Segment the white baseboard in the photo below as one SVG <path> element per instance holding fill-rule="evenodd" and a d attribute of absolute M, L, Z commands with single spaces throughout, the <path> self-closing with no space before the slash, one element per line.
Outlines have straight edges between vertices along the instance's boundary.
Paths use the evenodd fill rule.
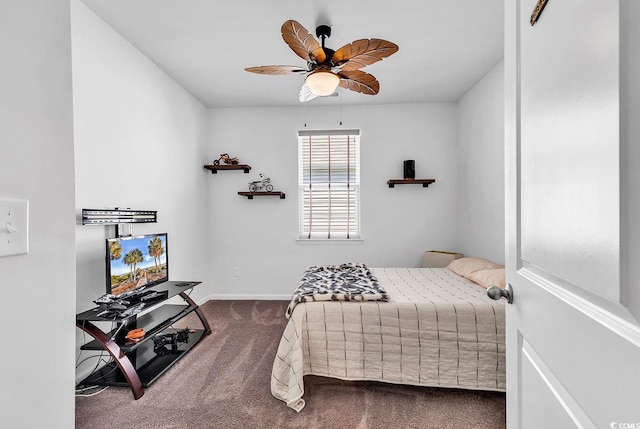
<path fill-rule="evenodd" d="M 244 294 L 211 294 L 197 301 L 198 305 L 201 305 L 210 300 L 276 300 L 291 301 L 291 295 L 266 295 Z"/>

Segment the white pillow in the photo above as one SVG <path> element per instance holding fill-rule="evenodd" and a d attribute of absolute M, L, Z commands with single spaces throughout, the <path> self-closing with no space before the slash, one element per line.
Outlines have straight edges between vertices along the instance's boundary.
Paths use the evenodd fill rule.
<path fill-rule="evenodd" d="M 497 286 L 502 289 L 504 289 L 506 284 L 505 279 L 505 268 L 497 268 L 495 269 L 489 269 L 476 271 L 470 274 L 467 278 L 472 281 L 486 288 L 493 286 Z"/>
<path fill-rule="evenodd" d="M 471 257 L 465 257 L 453 261 L 446 267 L 461 276 L 466 278 L 473 273 L 482 270 L 505 268 L 502 266 L 483 258 Z"/>

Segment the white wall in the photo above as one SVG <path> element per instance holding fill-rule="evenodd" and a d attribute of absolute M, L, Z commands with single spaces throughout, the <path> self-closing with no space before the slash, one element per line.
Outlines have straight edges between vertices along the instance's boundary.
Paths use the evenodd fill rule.
<path fill-rule="evenodd" d="M 504 265 L 505 257 L 504 169 L 504 69 L 502 60 L 465 94 L 458 103 L 458 180 L 457 197 L 459 202 L 458 209 L 458 233 L 457 250 L 468 256 L 483 257 Z"/>
<path fill-rule="evenodd" d="M 0 258 L 0 285 L 3 295 L 3 306 L 0 316 L 4 337 L 0 361 L 0 420 L 5 428 L 72 428 L 74 424 L 74 353 L 75 267 L 74 234 L 74 182 L 70 37 L 68 0 L 5 0 L 0 3 L 0 149 L 0 198 L 28 199 L 30 203 L 29 235 L 30 251 L 27 255 Z"/>
<path fill-rule="evenodd" d="M 640 266 L 637 262 L 640 258 L 640 194 L 636 186 L 640 183 L 640 170 L 637 163 L 640 158 L 640 123 L 637 119 L 640 114 L 640 48 L 640 29 L 637 24 L 637 19 L 640 15 L 640 2 L 629 0 L 621 1 L 621 89 L 620 93 L 621 105 L 621 207 L 622 281 L 622 288 L 621 293 L 622 303 L 629 309 L 636 319 L 640 321 L 640 288 L 637 283 L 640 276 Z"/>
<path fill-rule="evenodd" d="M 206 233 L 209 226 L 206 200 L 209 176 L 202 167 L 208 151 L 206 145 L 207 109 L 78 0 L 72 0 L 72 29 L 76 192 L 75 211 L 79 217 L 83 208 L 102 208 L 125 207 L 158 211 L 158 224 L 134 225 L 132 233 L 168 232 L 169 275 L 172 280 L 199 280 L 205 282 L 194 289 L 192 296 L 197 300 L 208 295 L 207 287 L 209 252 Z M 77 271 L 77 311 L 83 311 L 95 306 L 92 301 L 105 293 L 105 238 L 113 236 L 115 227 L 84 226 L 76 225 Z M 87 361 L 88 368 L 94 366 L 96 361 Z M 78 329 L 78 343 L 83 340 Z"/>
<path fill-rule="evenodd" d="M 433 249 L 453 249 L 457 225 L 455 216 L 457 180 L 456 165 L 456 105 L 452 103 L 436 104 L 385 105 L 375 106 L 342 106 L 342 128 L 361 128 L 362 244 L 301 244 L 296 241 L 298 231 L 297 160 L 297 131 L 304 128 L 306 117 L 307 129 L 340 129 L 340 106 L 236 109 L 210 109 L 209 164 L 225 151 L 253 167 L 249 175 L 238 171 L 223 171 L 209 177 L 208 189 L 211 260 L 215 296 L 262 297 L 288 298 L 304 270 L 310 265 L 354 261 L 363 262 L 371 266 L 420 266 L 422 251 Z M 251 200 L 237 195 L 238 191 L 248 190 L 248 182 L 257 178 L 260 172 L 271 178 L 276 190 L 285 191 L 286 199 L 262 197 Z M 387 179 L 402 178 L 402 163 L 403 159 L 416 159 L 416 178 L 433 178 L 437 181 L 427 189 L 414 185 L 398 185 L 393 189 L 387 188 Z M 233 277 L 233 267 L 239 268 L 240 277 Z"/>

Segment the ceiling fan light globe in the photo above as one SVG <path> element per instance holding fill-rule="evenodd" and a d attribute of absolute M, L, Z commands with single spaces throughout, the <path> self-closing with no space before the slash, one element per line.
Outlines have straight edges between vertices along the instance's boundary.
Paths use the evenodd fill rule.
<path fill-rule="evenodd" d="M 327 70 L 318 70 L 307 76 L 306 81 L 307 84 L 312 93 L 318 96 L 326 96 L 332 94 L 336 89 L 340 82 L 340 78 L 335 74 Z"/>

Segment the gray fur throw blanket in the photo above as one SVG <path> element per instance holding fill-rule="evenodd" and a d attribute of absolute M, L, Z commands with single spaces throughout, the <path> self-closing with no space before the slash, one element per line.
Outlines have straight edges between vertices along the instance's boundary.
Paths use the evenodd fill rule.
<path fill-rule="evenodd" d="M 366 265 L 361 263 L 346 263 L 339 265 L 330 265 L 312 266 L 305 271 L 299 284 L 294 292 L 286 313 L 286 318 L 289 319 L 297 303 L 311 301 L 389 301 L 387 293 Z"/>

